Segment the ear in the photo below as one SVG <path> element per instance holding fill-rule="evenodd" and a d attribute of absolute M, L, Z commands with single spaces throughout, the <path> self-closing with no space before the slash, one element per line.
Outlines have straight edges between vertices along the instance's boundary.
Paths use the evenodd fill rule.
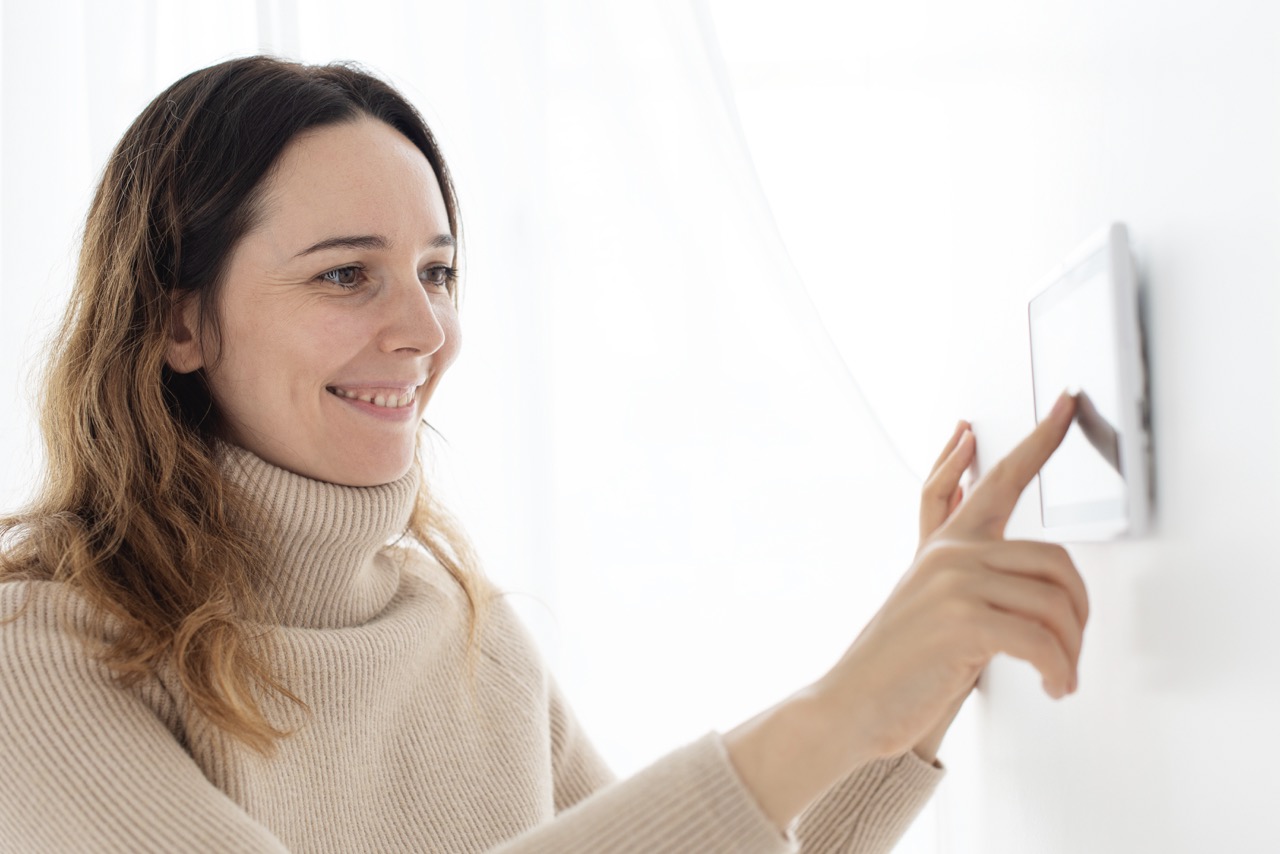
<path fill-rule="evenodd" d="M 183 374 L 192 372 L 204 366 L 203 350 L 197 332 L 199 328 L 198 300 L 189 294 L 174 299 L 171 307 L 170 320 L 170 332 L 166 360 L 169 366 L 174 372 Z"/>

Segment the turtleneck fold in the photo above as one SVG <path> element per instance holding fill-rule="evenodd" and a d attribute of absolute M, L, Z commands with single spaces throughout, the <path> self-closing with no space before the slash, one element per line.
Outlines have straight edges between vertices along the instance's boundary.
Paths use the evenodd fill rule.
<path fill-rule="evenodd" d="M 264 574 L 262 593 L 276 609 L 281 625 L 302 628 L 333 629 L 362 624 L 377 616 L 389 603 L 400 585 L 400 568 L 386 555 L 385 547 L 405 533 L 420 483 L 420 470 L 416 464 L 403 476 L 387 484 L 365 487 L 344 486 L 313 479 L 274 465 L 240 447 L 223 444 L 221 462 L 225 477 L 263 511 L 263 532 L 275 557 L 270 572 Z"/>

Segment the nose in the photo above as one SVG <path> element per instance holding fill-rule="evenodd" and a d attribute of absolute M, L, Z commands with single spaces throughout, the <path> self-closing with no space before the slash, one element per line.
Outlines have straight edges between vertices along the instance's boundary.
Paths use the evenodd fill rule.
<path fill-rule="evenodd" d="M 398 276 L 387 288 L 388 298 L 384 300 L 384 319 L 382 341 L 382 349 L 387 352 L 408 351 L 422 355 L 431 355 L 445 345 L 448 334 L 439 313 L 452 310 L 451 296 L 446 293 L 434 293 L 420 282 L 416 273 L 406 276 Z"/>

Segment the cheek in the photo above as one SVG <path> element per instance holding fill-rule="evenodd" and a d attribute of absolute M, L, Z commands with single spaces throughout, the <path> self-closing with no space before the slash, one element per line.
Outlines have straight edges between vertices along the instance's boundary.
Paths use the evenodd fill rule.
<path fill-rule="evenodd" d="M 349 357 L 362 332 L 351 318 L 320 310 L 308 310 L 308 306 L 260 305 L 257 311 L 248 310 L 236 317 L 228 317 L 223 336 L 223 360 L 211 382 L 236 399 L 226 401 L 234 407 L 238 401 L 251 402 L 256 406 L 323 384 L 329 371 Z"/>

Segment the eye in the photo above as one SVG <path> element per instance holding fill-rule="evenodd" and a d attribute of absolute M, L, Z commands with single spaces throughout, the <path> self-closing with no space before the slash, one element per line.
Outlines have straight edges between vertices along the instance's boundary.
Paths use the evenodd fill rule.
<path fill-rule="evenodd" d="M 423 271 L 421 277 L 424 282 L 439 287 L 443 287 L 452 290 L 452 285 L 458 276 L 458 269 L 452 266 L 438 265 L 430 267 Z"/>
<path fill-rule="evenodd" d="M 353 290 L 359 287 L 361 283 L 363 268 L 355 265 L 348 265 L 325 272 L 316 278 L 329 282 L 343 289 Z"/>

